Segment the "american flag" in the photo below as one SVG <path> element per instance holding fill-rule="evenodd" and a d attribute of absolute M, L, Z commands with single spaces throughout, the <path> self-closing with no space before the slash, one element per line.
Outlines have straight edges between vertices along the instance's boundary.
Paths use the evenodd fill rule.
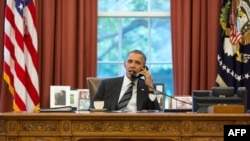
<path fill-rule="evenodd" d="M 242 37 L 240 31 L 237 30 L 236 26 L 232 26 L 230 29 L 230 39 L 233 44 L 236 44 L 240 42 Z"/>
<path fill-rule="evenodd" d="M 237 19 L 236 15 L 237 15 L 236 5 L 234 4 L 237 4 L 233 1 L 232 1 L 230 9 L 229 23 L 230 25 L 230 39 L 232 43 L 232 44 L 236 44 L 240 42 L 242 37 L 241 34 L 241 33 L 237 28 Z"/>
<path fill-rule="evenodd" d="M 250 10 L 250 5 L 249 0 L 241 0 L 241 5 L 237 5 L 237 0 L 223 0 L 222 8 L 221 13 L 220 19 L 221 25 L 220 32 L 221 32 L 219 40 L 218 54 L 217 58 L 218 64 L 218 74 L 216 80 L 219 86 L 234 87 L 236 91 L 240 87 L 246 87 L 247 91 L 247 109 L 250 109 L 250 51 L 250 47 L 249 36 L 246 34 L 250 32 L 250 27 L 248 26 L 249 18 L 246 22 L 246 24 L 237 24 L 237 18 L 241 18 L 237 11 L 237 8 L 244 9 L 240 13 L 243 15 L 247 15 Z M 224 29 L 222 25 L 227 25 L 227 29 Z M 227 32 L 226 32 L 228 28 L 230 31 L 229 36 Z M 245 42 L 240 42 L 245 38 Z M 238 25 L 239 27 L 237 30 Z"/>
<path fill-rule="evenodd" d="M 36 111 L 40 106 L 39 86 L 38 71 L 38 63 L 37 30 L 36 14 L 35 3 L 33 0 L 7 0 L 6 4 L 5 13 L 5 23 L 4 44 L 4 79 L 8 85 L 10 92 L 13 96 L 13 111 Z"/>

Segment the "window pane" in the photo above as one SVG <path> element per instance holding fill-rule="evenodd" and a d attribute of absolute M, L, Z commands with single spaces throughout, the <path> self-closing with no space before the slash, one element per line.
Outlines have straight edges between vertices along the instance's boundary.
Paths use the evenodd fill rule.
<path fill-rule="evenodd" d="M 117 61 L 119 58 L 118 50 L 119 34 L 119 19 L 115 18 L 98 18 L 98 61 Z"/>
<path fill-rule="evenodd" d="M 148 2 L 148 0 L 121 0 L 122 10 L 120 11 L 128 11 L 126 12 L 131 11 L 138 11 L 136 12 L 143 11 L 148 11 L 148 6 L 147 8 Z"/>
<path fill-rule="evenodd" d="M 101 12 L 107 12 L 118 11 L 119 7 L 119 3 L 118 1 L 120 0 L 98 0 L 98 11 Z"/>
<path fill-rule="evenodd" d="M 98 11 L 101 12 L 113 12 L 117 11 L 124 12 L 128 12 L 137 11 L 135 12 L 144 11 L 161 12 L 170 12 L 170 0 L 98 0 Z M 147 7 L 151 7 L 149 11 Z M 148 6 L 148 4 L 152 4 L 150 5 Z"/>
<path fill-rule="evenodd" d="M 170 0 L 151 0 L 151 11 L 156 12 L 160 12 L 158 11 L 164 12 L 162 11 L 166 12 L 170 12 Z"/>
<path fill-rule="evenodd" d="M 151 54 L 151 61 L 154 62 L 163 62 L 172 63 L 172 54 L 171 43 L 170 18 L 152 18 L 151 21 L 151 36 L 151 52 L 154 52 L 152 53 Z"/>
<path fill-rule="evenodd" d="M 119 72 L 118 74 L 119 70 L 119 66 L 118 64 L 106 63 L 98 63 L 97 73 L 97 77 L 109 77 L 118 76 Z"/>
<path fill-rule="evenodd" d="M 122 48 L 123 52 L 122 55 L 123 60 L 125 60 L 128 52 L 134 49 L 136 49 L 143 50 L 146 55 L 148 51 L 148 24 L 147 19 L 143 18 L 123 18 L 122 23 L 123 28 L 122 35 Z"/>
<path fill-rule="evenodd" d="M 173 93 L 173 79 L 172 64 L 153 64 L 151 65 L 150 66 L 150 70 L 149 70 L 151 73 L 153 77 L 153 82 L 156 83 L 164 83 L 165 91 L 166 94 L 172 95 Z"/>

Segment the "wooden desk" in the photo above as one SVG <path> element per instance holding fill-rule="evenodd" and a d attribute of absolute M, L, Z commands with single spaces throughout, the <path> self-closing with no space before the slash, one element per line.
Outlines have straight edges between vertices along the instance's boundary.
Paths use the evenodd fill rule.
<path fill-rule="evenodd" d="M 96 140 L 135 140 L 140 139 L 144 141 L 149 140 L 158 141 L 156 140 L 175 141 L 223 141 L 223 128 L 225 124 L 250 124 L 250 114 L 209 114 L 187 113 L 111 113 L 104 113 L 100 112 L 92 113 L 87 112 L 83 113 L 0 113 L 0 141 L 71 141 Z"/>

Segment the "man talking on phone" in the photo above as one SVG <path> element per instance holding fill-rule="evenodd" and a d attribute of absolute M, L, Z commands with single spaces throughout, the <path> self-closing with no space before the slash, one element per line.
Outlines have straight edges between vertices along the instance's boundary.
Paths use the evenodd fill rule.
<path fill-rule="evenodd" d="M 160 110 L 159 104 L 154 93 L 154 87 L 151 75 L 149 72 L 147 67 L 145 66 L 146 62 L 146 56 L 142 51 L 138 50 L 134 50 L 129 52 L 125 61 L 124 62 L 124 66 L 126 70 L 126 74 L 124 76 L 104 79 L 100 84 L 95 94 L 93 101 L 100 100 L 104 100 L 104 108 L 110 111 L 131 111 L 154 110 Z M 94 108 L 93 102 L 91 102 L 90 108 Z"/>

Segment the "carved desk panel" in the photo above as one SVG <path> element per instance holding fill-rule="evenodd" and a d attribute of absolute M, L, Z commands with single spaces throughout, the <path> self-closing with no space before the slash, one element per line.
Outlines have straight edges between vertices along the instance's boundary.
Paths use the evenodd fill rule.
<path fill-rule="evenodd" d="M 0 141 L 79 141 L 88 140 L 97 141 L 102 140 L 107 141 L 112 139 L 112 141 L 125 140 L 129 140 L 158 141 L 162 140 L 167 141 L 223 141 L 223 129 L 225 124 L 250 124 L 250 114 L 216 114 L 182 113 L 109 113 L 99 112 L 93 113 L 89 112 L 77 113 L 16 113 L 0 113 Z"/>

